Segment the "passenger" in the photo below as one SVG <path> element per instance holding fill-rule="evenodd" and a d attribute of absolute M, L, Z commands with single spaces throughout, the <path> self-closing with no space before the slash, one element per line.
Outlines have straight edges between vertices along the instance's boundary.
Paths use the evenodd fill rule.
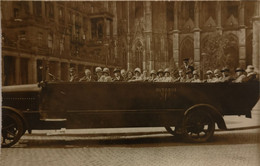
<path fill-rule="evenodd" d="M 80 79 L 79 82 L 91 82 L 95 81 L 93 80 L 91 71 L 89 69 L 85 69 L 85 73 L 84 71 L 85 75 L 85 76 Z"/>
<path fill-rule="evenodd" d="M 148 76 L 147 70 L 144 70 L 142 76 L 143 81 L 148 81 L 149 77 Z"/>
<path fill-rule="evenodd" d="M 244 74 L 245 70 L 241 68 L 237 68 L 235 71 L 237 76 L 235 80 L 232 81 L 234 82 L 239 83 L 243 82 L 241 81 L 247 76 Z"/>
<path fill-rule="evenodd" d="M 233 81 L 233 79 L 230 75 L 230 70 L 226 67 L 225 67 L 221 70 L 222 74 L 222 78 L 221 82 L 229 82 Z"/>
<path fill-rule="evenodd" d="M 79 80 L 78 75 L 77 75 L 74 67 L 71 67 L 69 70 L 69 82 L 78 82 Z"/>
<path fill-rule="evenodd" d="M 210 83 L 214 81 L 213 78 L 213 72 L 210 70 L 209 69 L 206 73 L 206 76 L 207 78 L 205 82 Z"/>
<path fill-rule="evenodd" d="M 93 79 L 96 81 L 99 81 L 100 77 L 101 79 L 102 73 L 102 68 L 100 67 L 96 67 L 95 70 L 95 74 Z"/>
<path fill-rule="evenodd" d="M 162 82 L 173 82 L 173 79 L 170 74 L 170 69 L 168 68 L 167 67 L 164 71 L 164 77 Z"/>
<path fill-rule="evenodd" d="M 113 72 L 114 74 L 114 76 L 112 80 L 114 82 L 122 82 L 123 80 L 123 78 L 120 74 L 120 69 L 119 68 L 115 68 Z"/>
<path fill-rule="evenodd" d="M 127 76 L 126 81 L 129 82 L 131 82 L 129 81 L 133 79 L 133 75 L 134 75 L 132 71 L 128 71 L 127 74 Z"/>
<path fill-rule="evenodd" d="M 101 82 L 112 82 L 112 78 L 111 78 L 109 69 L 108 68 L 104 68 L 103 70 L 103 74 L 98 81 Z"/>
<path fill-rule="evenodd" d="M 127 73 L 125 69 L 121 69 L 121 73 L 120 71 L 122 78 L 123 76 L 123 81 L 127 81 Z"/>
<path fill-rule="evenodd" d="M 214 83 L 218 82 L 221 82 L 222 79 L 220 70 L 219 69 L 215 69 L 214 72 L 214 76 L 212 80 L 212 82 L 216 82 Z"/>
<path fill-rule="evenodd" d="M 186 74 L 186 71 L 191 70 L 192 73 L 194 69 L 194 68 L 191 64 L 190 59 L 188 58 L 184 58 L 183 60 L 183 64 L 182 69 Z"/>
<path fill-rule="evenodd" d="M 183 70 L 181 70 L 183 69 L 179 70 L 179 77 L 177 78 L 178 79 L 173 82 L 186 82 L 186 78 L 184 77 L 186 77 Z"/>
<path fill-rule="evenodd" d="M 258 75 L 254 70 L 254 66 L 250 65 L 248 65 L 246 71 L 247 75 L 246 76 L 242 81 L 243 82 L 248 82 L 257 81 L 258 79 Z"/>
<path fill-rule="evenodd" d="M 187 82 L 187 83 L 192 81 L 193 79 L 193 74 L 191 70 L 187 70 L 186 73 L 186 78 L 185 82 Z"/>
<path fill-rule="evenodd" d="M 157 72 L 157 78 L 153 81 L 156 82 L 163 82 L 164 76 L 163 78 L 163 73 L 164 73 L 162 69 L 159 69 Z"/>
<path fill-rule="evenodd" d="M 191 82 L 197 83 L 201 82 L 201 81 L 199 77 L 198 71 L 196 70 L 194 70 L 193 73 L 193 78 Z"/>
<path fill-rule="evenodd" d="M 150 79 L 149 77 L 148 82 L 154 82 L 154 81 L 156 78 L 156 71 L 155 70 L 151 70 L 150 75 Z"/>
<path fill-rule="evenodd" d="M 134 71 L 135 74 L 131 80 L 128 81 L 130 82 L 142 82 L 143 80 L 141 74 L 141 69 L 140 68 L 136 68 Z"/>

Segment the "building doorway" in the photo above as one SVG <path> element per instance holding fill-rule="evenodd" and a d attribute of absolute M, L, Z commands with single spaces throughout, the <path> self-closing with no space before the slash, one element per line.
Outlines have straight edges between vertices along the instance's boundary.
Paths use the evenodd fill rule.
<path fill-rule="evenodd" d="M 190 37 L 188 37 L 184 39 L 181 44 L 180 51 L 179 66 L 180 68 L 183 64 L 183 59 L 188 58 L 193 61 L 194 59 L 194 43 L 192 38 Z"/>

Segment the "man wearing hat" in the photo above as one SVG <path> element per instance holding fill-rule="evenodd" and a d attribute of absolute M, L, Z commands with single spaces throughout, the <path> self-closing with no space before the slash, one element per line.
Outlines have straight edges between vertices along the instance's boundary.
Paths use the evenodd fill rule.
<path fill-rule="evenodd" d="M 113 72 L 114 74 L 114 76 L 112 80 L 114 82 L 122 82 L 123 80 L 123 78 L 120 74 L 120 69 L 119 68 L 115 68 Z"/>
<path fill-rule="evenodd" d="M 148 82 L 154 82 L 154 81 L 156 78 L 156 71 L 155 70 L 151 70 L 150 75 L 150 79 L 149 77 Z"/>
<path fill-rule="evenodd" d="M 219 69 L 215 69 L 214 72 L 214 76 L 212 80 L 212 82 L 216 82 L 214 83 L 218 82 L 221 82 L 222 78 L 221 75 L 221 71 Z"/>
<path fill-rule="evenodd" d="M 206 73 L 206 76 L 207 78 L 205 82 L 209 83 L 213 82 L 213 72 L 210 70 L 209 69 Z"/>
<path fill-rule="evenodd" d="M 77 75 L 74 67 L 71 67 L 69 70 L 69 82 L 75 82 L 79 81 L 78 75 Z"/>
<path fill-rule="evenodd" d="M 102 74 L 102 70 L 101 67 L 96 67 L 95 70 L 95 74 L 93 79 L 96 81 L 97 81 L 101 78 Z"/>
<path fill-rule="evenodd" d="M 191 64 L 190 59 L 188 58 L 184 58 L 183 60 L 183 64 L 182 68 L 185 74 L 187 70 L 191 70 L 192 73 L 194 69 L 194 68 Z"/>
<path fill-rule="evenodd" d="M 259 77 L 258 78 L 258 74 L 254 71 L 254 66 L 250 65 L 248 65 L 246 71 L 247 74 L 245 78 L 243 78 L 242 82 L 246 82 L 257 81 Z"/>
<path fill-rule="evenodd" d="M 186 78 L 185 82 L 192 82 L 193 78 L 193 75 L 192 70 L 187 70 L 186 73 Z"/>
<path fill-rule="evenodd" d="M 233 81 L 233 79 L 230 75 L 230 71 L 229 68 L 225 67 L 224 68 L 223 67 L 221 71 L 222 73 L 222 78 L 221 82 L 229 82 Z"/>
<path fill-rule="evenodd" d="M 197 83 L 201 82 L 201 81 L 199 77 L 198 71 L 196 70 L 194 70 L 193 73 L 193 78 L 191 82 Z"/>
<path fill-rule="evenodd" d="M 79 82 L 90 82 L 94 81 L 92 77 L 91 71 L 89 69 L 85 69 L 85 76 L 80 79 Z"/>
<path fill-rule="evenodd" d="M 235 80 L 232 81 L 236 83 L 241 83 L 244 78 L 246 77 L 244 73 L 244 69 L 240 68 L 236 68 L 235 73 L 236 71 L 236 76 L 237 76 Z"/>
<path fill-rule="evenodd" d="M 103 74 L 98 81 L 101 82 L 112 82 L 112 79 L 110 75 L 110 70 L 108 68 L 104 68 L 102 74 L 103 72 Z"/>
<path fill-rule="evenodd" d="M 186 77 L 184 72 L 181 68 L 178 72 L 179 77 L 177 78 L 178 79 L 173 81 L 175 82 L 186 82 L 186 78 L 184 77 Z"/>
<path fill-rule="evenodd" d="M 127 81 L 127 73 L 125 69 L 121 69 L 120 73 L 123 78 L 123 81 Z"/>
<path fill-rule="evenodd" d="M 173 79 L 170 74 L 170 69 L 168 68 L 167 67 L 164 71 L 164 77 L 162 82 L 173 82 Z"/>
<path fill-rule="evenodd" d="M 140 68 L 136 68 L 134 71 L 134 75 L 135 74 L 131 80 L 128 81 L 130 82 L 142 82 L 143 80 L 141 74 L 141 69 Z"/>

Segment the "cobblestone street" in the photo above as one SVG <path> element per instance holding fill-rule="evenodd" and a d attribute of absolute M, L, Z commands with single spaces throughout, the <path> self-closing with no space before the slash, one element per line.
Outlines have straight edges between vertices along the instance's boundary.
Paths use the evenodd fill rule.
<path fill-rule="evenodd" d="M 27 166 L 49 166 L 64 165 L 87 166 L 106 165 L 110 166 L 121 165 L 119 166 L 128 165 L 153 166 L 191 165 L 197 166 L 206 165 L 215 165 L 258 166 L 260 163 L 260 128 L 254 128 L 251 129 L 243 128 L 227 131 L 216 131 L 211 142 L 200 144 L 194 144 L 186 143 L 181 140 L 177 140 L 172 136 L 166 132 L 164 128 L 140 128 L 136 129 L 101 129 L 77 130 L 43 131 L 36 131 L 31 135 L 27 134 L 23 136 L 19 143 L 12 148 L 1 149 L 1 166 L 16 166 L 20 165 Z M 258 122 L 258 115 L 253 115 L 254 119 L 246 119 L 243 117 L 227 117 L 225 120 L 229 128 L 235 127 L 256 126 Z"/>

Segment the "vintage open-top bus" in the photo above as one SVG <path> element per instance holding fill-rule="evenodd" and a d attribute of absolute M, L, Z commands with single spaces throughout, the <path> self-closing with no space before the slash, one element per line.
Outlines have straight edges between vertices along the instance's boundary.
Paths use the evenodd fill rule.
<path fill-rule="evenodd" d="M 215 128 L 215 122 L 220 129 L 227 129 L 222 116 L 229 115 L 244 115 L 250 119 L 252 109 L 259 99 L 259 82 L 241 83 L 155 83 L 141 82 L 137 83 L 121 82 L 113 82 L 109 83 L 99 82 L 74 83 L 68 82 L 44 82 L 39 84 L 8 86 L 2 87 L 2 134 L 1 147 L 9 147 L 15 144 L 27 130 L 30 134 L 32 130 L 56 129 L 65 128 L 69 129 L 92 128 L 144 127 L 165 127 L 167 131 L 176 136 L 183 136 L 186 140 L 194 142 L 204 142 L 210 139 L 213 135 Z"/>

